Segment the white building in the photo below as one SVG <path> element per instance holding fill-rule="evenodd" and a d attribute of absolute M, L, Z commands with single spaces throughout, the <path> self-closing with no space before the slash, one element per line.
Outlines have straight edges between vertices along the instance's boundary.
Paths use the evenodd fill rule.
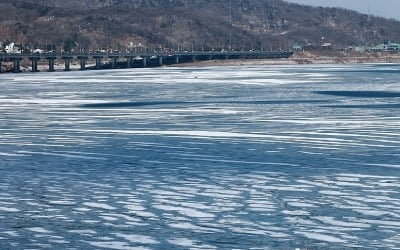
<path fill-rule="evenodd" d="M 21 53 L 21 50 L 17 47 L 16 47 L 14 43 L 11 43 L 5 47 L 6 54 L 7 53 Z"/>

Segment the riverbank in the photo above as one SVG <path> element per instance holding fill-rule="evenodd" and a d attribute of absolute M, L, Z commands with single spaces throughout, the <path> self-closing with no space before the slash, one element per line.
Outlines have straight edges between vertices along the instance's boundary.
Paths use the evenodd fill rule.
<path fill-rule="evenodd" d="M 366 52 L 362 53 L 356 52 L 348 52 L 326 51 L 319 51 L 317 52 L 296 52 L 291 58 L 277 59 L 264 59 L 228 60 L 222 60 L 202 61 L 180 64 L 179 67 L 206 66 L 223 66 L 268 65 L 290 65 L 313 64 L 350 64 L 373 63 L 400 63 L 400 53 L 378 52 Z"/>

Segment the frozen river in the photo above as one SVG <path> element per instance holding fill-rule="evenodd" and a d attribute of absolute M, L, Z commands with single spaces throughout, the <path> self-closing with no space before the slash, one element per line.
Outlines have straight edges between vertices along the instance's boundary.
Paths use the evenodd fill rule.
<path fill-rule="evenodd" d="M 350 248 L 373 249 L 400 249 L 400 65 L 376 65 L 318 66 L 259 66 L 237 67 L 170 68 L 0 75 L 0 249 L 272 249 L 346 249 Z"/>

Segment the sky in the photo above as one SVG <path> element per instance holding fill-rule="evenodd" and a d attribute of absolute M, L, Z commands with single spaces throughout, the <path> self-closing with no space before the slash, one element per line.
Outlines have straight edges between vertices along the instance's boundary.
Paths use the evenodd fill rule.
<path fill-rule="evenodd" d="M 336 7 L 340 7 L 355 10 L 366 14 L 370 13 L 377 16 L 381 16 L 389 18 L 394 18 L 400 20 L 400 0 L 286 0 L 287 2 L 291 2 L 309 5 L 321 6 Z"/>

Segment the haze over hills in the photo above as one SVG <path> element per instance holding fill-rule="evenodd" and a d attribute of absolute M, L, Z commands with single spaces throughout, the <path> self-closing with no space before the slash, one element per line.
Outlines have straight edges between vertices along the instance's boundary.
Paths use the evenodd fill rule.
<path fill-rule="evenodd" d="M 127 47 L 168 48 L 187 50 L 212 49 L 289 49 L 294 43 L 319 45 L 324 42 L 332 43 L 335 48 L 360 45 L 373 45 L 388 40 L 400 41 L 400 21 L 370 16 L 345 9 L 313 7 L 289 3 L 279 0 L 112 0 L 2 0 L 0 4 L 0 41 L 4 44 L 11 42 L 30 45 L 30 47 L 48 47 L 70 49 L 108 48 L 123 49 Z"/>
<path fill-rule="evenodd" d="M 303 4 L 315 6 L 328 7 L 337 7 L 350 9 L 358 11 L 367 14 L 371 14 L 388 18 L 392 18 L 400 20 L 400 13 L 398 10 L 400 7 L 400 1 L 396 0 L 383 0 L 379 1 L 375 0 L 286 0 L 284 1 Z"/>

